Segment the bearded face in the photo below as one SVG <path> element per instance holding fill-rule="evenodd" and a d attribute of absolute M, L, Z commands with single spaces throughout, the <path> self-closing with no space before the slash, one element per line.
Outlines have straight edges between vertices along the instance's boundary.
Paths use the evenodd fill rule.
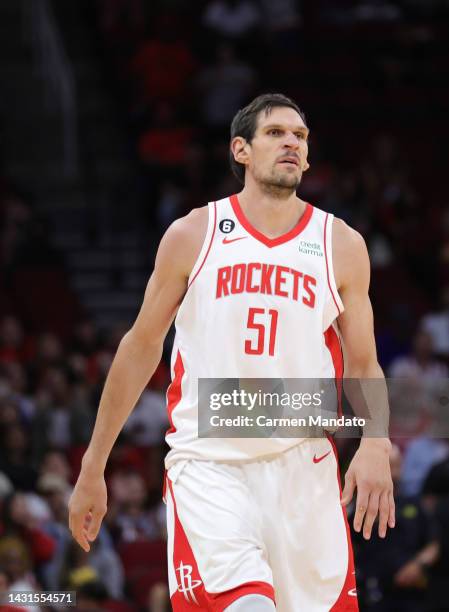
<path fill-rule="evenodd" d="M 309 166 L 307 161 L 308 149 L 307 139 L 309 131 L 301 117 L 294 109 L 286 107 L 275 107 L 268 115 L 263 112 L 259 114 L 257 127 L 251 143 L 244 142 L 242 152 L 243 162 L 246 167 L 246 172 L 251 174 L 253 179 L 265 190 L 284 192 L 285 195 L 290 194 L 296 190 L 302 178 L 302 174 Z"/>

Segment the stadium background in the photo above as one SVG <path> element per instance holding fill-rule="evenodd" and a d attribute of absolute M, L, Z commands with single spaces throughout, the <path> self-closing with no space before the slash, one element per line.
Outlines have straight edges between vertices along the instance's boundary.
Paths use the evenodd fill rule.
<path fill-rule="evenodd" d="M 280 91 L 293 97 L 304 111 L 311 131 L 309 169 L 299 189 L 300 197 L 338 215 L 362 233 L 368 244 L 373 269 L 371 289 L 380 362 L 389 376 L 407 376 L 421 389 L 446 376 L 449 357 L 449 211 L 447 203 L 449 72 L 449 2 L 445 0 L 111 0 L 1 0 L 0 11 L 0 591 L 10 588 L 76 589 L 79 610 L 166 610 L 167 606 L 163 508 L 160 497 L 166 423 L 164 397 L 169 378 L 170 333 L 163 360 L 113 451 L 108 467 L 109 508 L 99 540 L 88 555 L 71 543 L 65 508 L 89 437 L 104 379 L 120 338 L 134 320 L 151 270 L 158 241 L 170 222 L 196 206 L 239 190 L 228 168 L 228 126 L 235 111 L 260 92 Z M 399 439 L 394 464 L 398 513 L 396 530 L 383 543 L 375 535 L 369 544 L 354 536 L 361 610 L 448 612 L 449 556 L 448 443 L 426 435 L 427 423 L 421 423 Z M 349 444 L 340 449 L 343 467 L 350 459 L 353 448 Z M 428 561 L 415 562 L 425 549 Z"/>

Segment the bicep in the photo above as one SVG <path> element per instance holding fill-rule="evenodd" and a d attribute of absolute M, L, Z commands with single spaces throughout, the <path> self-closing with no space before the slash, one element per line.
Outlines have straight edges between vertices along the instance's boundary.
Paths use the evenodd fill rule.
<path fill-rule="evenodd" d="M 158 344 L 162 343 L 173 321 L 187 288 L 189 255 L 178 230 L 174 227 L 168 230 L 160 244 L 156 258 L 155 266 L 147 285 L 142 305 L 130 333 L 138 339 L 143 339 L 151 344 Z"/>
<path fill-rule="evenodd" d="M 359 366 L 364 367 L 377 360 L 374 332 L 373 317 L 373 313 L 371 303 L 367 293 L 364 295 L 345 295 L 346 299 L 342 296 L 343 303 L 345 308 L 344 312 L 339 317 L 338 322 L 342 337 L 345 362 L 349 368 Z"/>
<path fill-rule="evenodd" d="M 174 319 L 180 305 L 187 290 L 188 279 L 195 262 L 198 257 L 206 234 L 208 222 L 208 207 L 202 207 L 191 211 L 187 216 L 177 220 L 170 226 L 161 241 L 156 257 L 154 270 L 149 280 L 141 308 L 134 324 L 129 333 L 137 340 L 141 340 L 152 345 L 161 345 Z"/>
<path fill-rule="evenodd" d="M 147 285 L 142 305 L 131 331 L 143 337 L 144 336 L 152 343 L 158 343 L 163 341 L 174 319 L 179 306 L 186 291 L 186 280 L 181 277 L 173 275 L 162 277 L 160 273 L 155 269 L 151 276 Z"/>
<path fill-rule="evenodd" d="M 349 370 L 365 369 L 378 362 L 375 343 L 372 305 L 368 294 L 370 278 L 370 266 L 368 253 L 363 237 L 346 226 L 340 236 L 340 243 L 337 252 L 340 282 L 339 292 L 344 305 L 344 312 L 337 318 L 343 342 L 345 361 L 348 365 Z"/>

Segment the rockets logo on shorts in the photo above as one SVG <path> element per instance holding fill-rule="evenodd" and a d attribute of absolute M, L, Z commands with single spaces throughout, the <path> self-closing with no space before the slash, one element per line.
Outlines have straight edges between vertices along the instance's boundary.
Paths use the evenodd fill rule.
<path fill-rule="evenodd" d="M 194 589 L 198 587 L 202 584 L 202 580 L 192 580 L 193 569 L 191 565 L 185 564 L 181 561 L 179 567 L 175 569 L 179 576 L 178 591 L 183 594 L 185 598 L 188 603 L 192 603 L 199 604 L 195 596 Z"/>

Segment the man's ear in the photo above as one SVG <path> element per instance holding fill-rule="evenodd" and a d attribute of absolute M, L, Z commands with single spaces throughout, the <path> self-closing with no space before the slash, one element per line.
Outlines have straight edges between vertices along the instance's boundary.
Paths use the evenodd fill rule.
<path fill-rule="evenodd" d="M 243 165 L 247 165 L 249 157 L 248 154 L 248 143 L 244 138 L 240 137 L 235 137 L 231 143 L 231 150 L 233 154 L 236 161 Z"/>

